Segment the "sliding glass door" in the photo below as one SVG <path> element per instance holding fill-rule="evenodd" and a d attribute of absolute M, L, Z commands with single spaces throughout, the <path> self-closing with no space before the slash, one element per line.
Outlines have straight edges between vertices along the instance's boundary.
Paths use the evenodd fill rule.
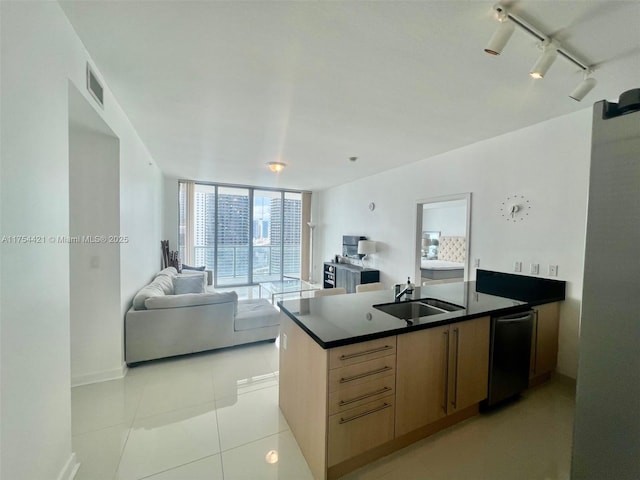
<path fill-rule="evenodd" d="M 185 230 L 191 230 L 193 238 L 193 265 L 200 266 L 204 265 L 208 270 L 214 270 L 215 265 L 216 203 L 216 199 L 215 186 L 196 184 L 193 189 L 194 193 L 193 203 L 192 203 L 194 211 L 192 216 L 194 223 L 191 229 L 187 226 L 185 220 Z"/>
<path fill-rule="evenodd" d="M 282 212 L 280 206 L 282 191 L 255 190 L 253 200 L 253 261 L 252 270 L 254 283 L 280 280 L 282 272 L 281 263 L 279 259 L 280 242 L 279 237 L 275 232 L 274 227 L 282 222 Z"/>
<path fill-rule="evenodd" d="M 214 285 L 219 287 L 247 285 L 290 278 L 301 278 L 302 206 L 302 194 L 297 192 L 181 182 L 179 190 L 179 249 L 184 263 L 191 263 L 195 266 L 203 265 L 214 272 Z"/>
<path fill-rule="evenodd" d="M 301 253 L 302 231 L 302 194 L 295 192 L 284 192 L 283 202 L 282 241 L 282 262 L 283 276 L 290 278 L 301 278 Z"/>
<path fill-rule="evenodd" d="M 250 249 L 250 241 L 249 243 L 251 225 L 250 218 L 250 192 L 248 188 L 218 187 L 217 202 L 217 217 L 216 226 L 217 232 L 216 267 L 214 271 L 217 286 L 245 285 L 250 283 L 249 267 Z"/>

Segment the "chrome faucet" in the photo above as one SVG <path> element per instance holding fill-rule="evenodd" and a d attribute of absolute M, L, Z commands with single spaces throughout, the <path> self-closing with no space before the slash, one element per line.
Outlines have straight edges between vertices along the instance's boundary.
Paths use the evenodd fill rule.
<path fill-rule="evenodd" d="M 396 292 L 395 297 L 396 301 L 401 300 L 401 297 L 406 294 L 409 293 L 409 287 L 407 287 L 400 291 L 400 285 L 396 285 Z"/>
<path fill-rule="evenodd" d="M 401 289 L 402 285 L 400 284 L 396 284 L 395 287 L 395 300 L 397 301 L 401 300 L 401 297 L 406 294 L 412 294 L 414 289 L 414 287 L 412 283 L 411 285 L 410 278 L 408 277 L 406 286 L 402 291 Z"/>

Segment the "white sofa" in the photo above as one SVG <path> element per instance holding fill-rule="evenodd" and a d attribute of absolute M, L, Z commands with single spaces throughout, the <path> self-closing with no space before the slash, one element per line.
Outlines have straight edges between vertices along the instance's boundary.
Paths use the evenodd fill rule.
<path fill-rule="evenodd" d="M 172 266 L 159 272 L 151 283 L 139 291 L 134 298 L 132 306 L 125 316 L 125 360 L 129 367 L 144 361 L 267 340 L 273 341 L 279 335 L 279 312 L 266 299 L 238 300 L 236 292 L 222 292 L 206 291 L 206 273 L 197 271 L 179 274 Z"/>

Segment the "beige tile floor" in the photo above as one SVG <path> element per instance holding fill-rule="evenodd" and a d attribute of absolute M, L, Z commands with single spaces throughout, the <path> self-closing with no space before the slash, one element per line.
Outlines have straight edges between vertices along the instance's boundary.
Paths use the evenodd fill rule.
<path fill-rule="evenodd" d="M 278 343 L 263 343 L 254 345 L 148 363 L 130 370 L 124 379 L 72 388 L 73 447 L 81 464 L 76 480 L 118 480 L 147 478 L 153 480 L 311 479 L 311 475 L 292 434 L 278 407 Z M 346 476 L 350 480 L 378 479 L 427 480 L 568 480 L 574 407 L 574 392 L 571 384 L 561 379 L 555 380 L 527 392 L 519 401 L 491 413 L 478 416 L 375 462 Z"/>

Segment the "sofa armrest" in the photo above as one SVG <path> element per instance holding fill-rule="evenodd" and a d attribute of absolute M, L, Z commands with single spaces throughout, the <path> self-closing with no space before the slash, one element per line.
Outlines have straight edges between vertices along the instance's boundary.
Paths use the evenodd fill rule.
<path fill-rule="evenodd" d="M 164 309 L 195 306 L 202 305 L 210 305 L 224 303 L 233 303 L 237 305 L 238 298 L 236 292 L 220 292 L 210 293 L 188 294 L 170 295 L 151 297 L 145 300 L 145 306 L 147 310 Z"/>

